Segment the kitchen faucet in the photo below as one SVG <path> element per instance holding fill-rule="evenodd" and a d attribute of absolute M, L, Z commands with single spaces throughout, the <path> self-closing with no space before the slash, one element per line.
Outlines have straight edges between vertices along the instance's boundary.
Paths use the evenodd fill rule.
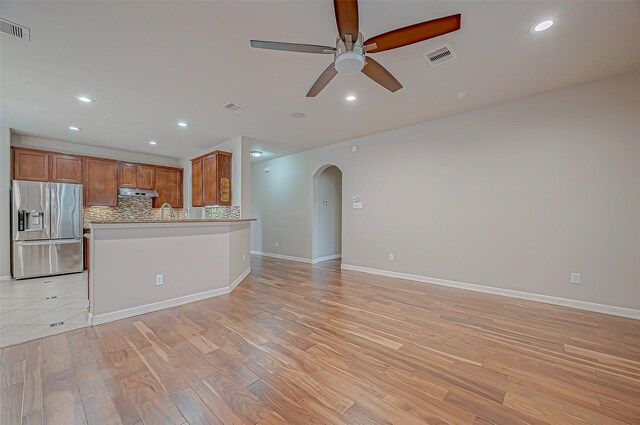
<path fill-rule="evenodd" d="M 170 204 L 165 202 L 161 207 L 160 209 L 161 213 L 161 219 L 164 220 L 165 220 L 165 207 L 168 207 L 170 212 L 170 217 L 173 218 L 175 217 L 174 211 Z"/>

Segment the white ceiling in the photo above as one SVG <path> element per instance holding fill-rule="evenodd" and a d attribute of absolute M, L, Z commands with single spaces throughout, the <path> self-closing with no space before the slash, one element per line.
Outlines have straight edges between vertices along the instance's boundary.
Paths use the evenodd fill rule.
<path fill-rule="evenodd" d="M 470 2 L 440 1 L 436 2 L 360 1 L 360 28 L 366 38 L 409 24 L 462 12 L 462 29 L 456 33 L 373 56 L 398 78 L 405 87 L 393 95 L 363 76 L 337 76 L 317 98 L 305 98 L 306 91 L 333 58 L 328 56 L 251 49 L 249 39 L 259 39 L 333 45 L 337 34 L 331 0 L 287 2 L 245 1 L 221 2 L 70 2 L 2 1 L 1 17 L 32 28 L 32 43 L 1 35 L 1 124 L 27 134 L 86 144 L 180 158 L 238 135 L 251 137 L 255 148 L 263 150 L 271 157 L 296 152 L 500 102 L 640 69 L 640 2 Z M 420 55 L 449 42 L 459 58 L 432 69 Z M 531 25 L 551 17 L 557 22 L 548 32 L 530 34 Z M 240 115 L 220 108 L 230 100 L 248 108 Z M 77 94 L 88 94 L 97 101 L 87 106 L 74 99 Z M 351 92 L 359 97 L 353 105 L 343 100 Z M 190 123 L 187 129 L 179 129 L 175 123 L 182 118 Z M 72 134 L 66 127 L 74 123 L 83 131 Z M 290 118 L 292 112 L 305 112 L 306 119 Z M 159 141 L 155 148 L 147 144 L 149 138 Z M 468 94 L 461 99 L 457 96 L 462 90 Z"/>

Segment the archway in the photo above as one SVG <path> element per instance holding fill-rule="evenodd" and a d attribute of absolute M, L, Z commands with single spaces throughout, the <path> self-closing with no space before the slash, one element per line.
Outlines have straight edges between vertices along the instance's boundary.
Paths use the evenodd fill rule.
<path fill-rule="evenodd" d="M 329 164 L 322 167 L 314 174 L 313 191 L 313 233 L 312 258 L 314 263 L 342 258 L 342 171 L 334 165 Z"/>

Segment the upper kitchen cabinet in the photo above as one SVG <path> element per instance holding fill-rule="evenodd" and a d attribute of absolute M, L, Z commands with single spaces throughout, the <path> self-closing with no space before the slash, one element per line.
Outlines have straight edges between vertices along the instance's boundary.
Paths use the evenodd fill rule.
<path fill-rule="evenodd" d="M 13 179 L 18 180 L 41 181 L 49 181 L 49 169 L 50 157 L 48 152 L 30 149 L 16 148 L 12 148 L 13 156 Z"/>
<path fill-rule="evenodd" d="M 122 187 L 144 189 L 155 189 L 155 166 L 142 164 L 119 162 L 119 186 Z"/>
<path fill-rule="evenodd" d="M 200 207 L 204 205 L 203 201 L 202 184 L 202 158 L 192 159 L 192 169 L 191 173 L 192 185 L 192 206 L 196 207 Z"/>
<path fill-rule="evenodd" d="M 119 172 L 119 187 L 133 188 L 137 188 L 137 164 L 132 163 L 118 162 Z"/>
<path fill-rule="evenodd" d="M 158 197 L 153 198 L 153 207 L 156 208 L 160 207 L 166 202 L 174 208 L 183 208 L 183 170 L 181 169 L 166 167 L 155 167 L 155 188 L 158 193 Z"/>
<path fill-rule="evenodd" d="M 155 178 L 155 169 L 156 167 L 148 165 L 141 164 L 137 164 L 136 171 L 136 180 L 137 188 L 144 189 L 153 189 L 156 187 Z"/>
<path fill-rule="evenodd" d="M 84 158 L 84 202 L 85 206 L 117 206 L 118 184 L 118 162 L 113 160 L 94 158 Z"/>
<path fill-rule="evenodd" d="M 207 206 L 212 205 L 231 206 L 232 153 L 220 151 L 214 151 L 192 160 L 192 206 Z"/>
<path fill-rule="evenodd" d="M 74 155 L 55 153 L 50 153 L 51 161 L 51 181 L 54 182 L 64 183 L 81 184 L 83 183 L 83 164 L 82 157 Z"/>

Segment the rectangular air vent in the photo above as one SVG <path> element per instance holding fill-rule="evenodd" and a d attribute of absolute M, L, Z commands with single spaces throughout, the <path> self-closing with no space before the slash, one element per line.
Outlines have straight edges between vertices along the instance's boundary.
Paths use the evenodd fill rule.
<path fill-rule="evenodd" d="M 245 111 L 245 108 L 242 106 L 231 102 L 222 106 L 223 108 L 231 111 L 237 113 L 241 113 Z"/>
<path fill-rule="evenodd" d="M 448 61 L 455 59 L 457 56 L 449 44 L 429 52 L 423 54 L 424 59 L 432 66 L 436 66 Z"/>
<path fill-rule="evenodd" d="M 0 32 L 28 41 L 30 41 L 30 29 L 26 27 L 13 23 L 4 19 L 0 19 Z"/>

